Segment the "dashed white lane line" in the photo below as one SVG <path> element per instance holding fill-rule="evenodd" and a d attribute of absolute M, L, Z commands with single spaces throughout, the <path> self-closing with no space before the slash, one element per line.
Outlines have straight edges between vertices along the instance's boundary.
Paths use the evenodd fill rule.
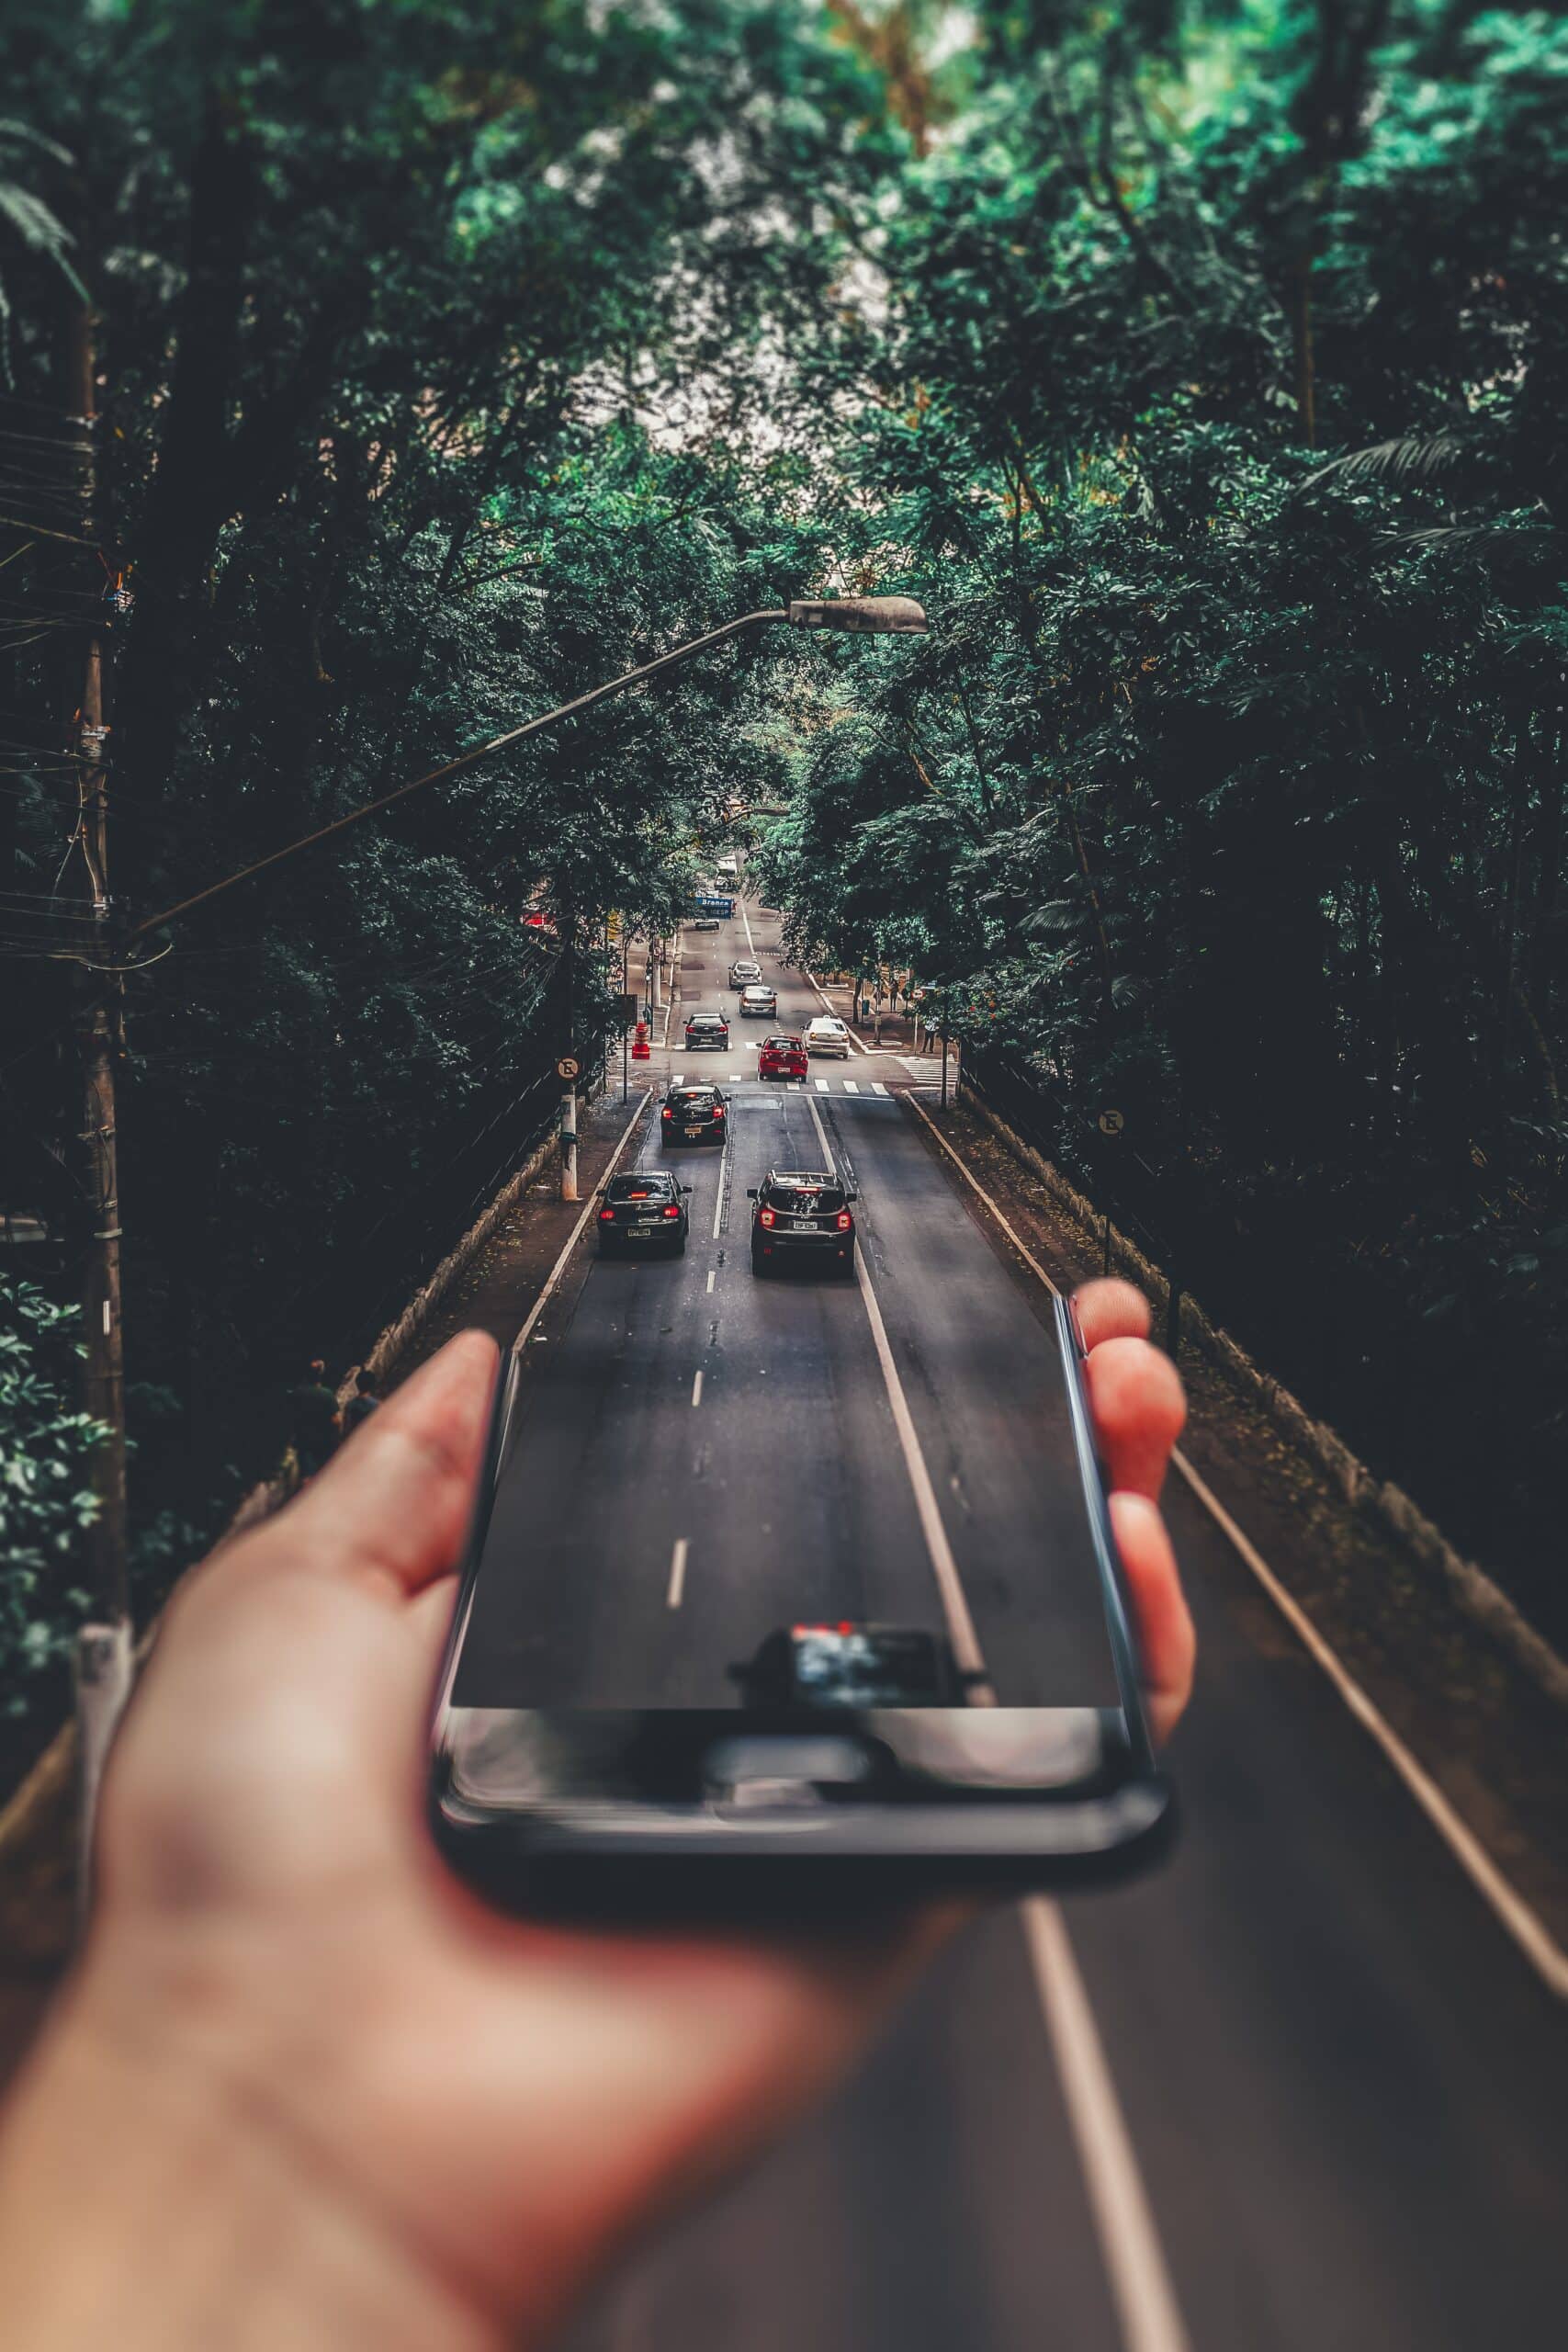
<path fill-rule="evenodd" d="M 860 1091 L 858 1084 L 854 1081 L 845 1079 L 843 1082 L 843 1089 L 846 1093 L 852 1095 L 858 1095 Z"/>
<path fill-rule="evenodd" d="M 872 1081 L 872 1093 L 885 1098 L 888 1096 L 889 1091 L 886 1083 L 879 1081 Z"/>
<path fill-rule="evenodd" d="M 689 1539 L 681 1538 L 674 1542 L 667 1595 L 667 1606 L 671 1609 L 679 1608 L 682 1603 L 689 1548 Z"/>
<path fill-rule="evenodd" d="M 1181 2319 L 1144 2182 L 1089 2001 L 1056 1905 L 1036 1896 L 1021 1905 L 1025 1936 L 1111 2290 L 1119 2314 L 1124 2352 L 1190 2352 L 1190 2341 Z M 970 1612 L 863 1252 L 857 1243 L 855 1269 L 956 1658 L 964 1672 L 984 1673 L 984 1663 Z M 972 1686 L 972 1703 L 995 1705 L 995 1696 L 987 1681 Z M 807 1102 L 828 1166 L 833 1162 L 815 1102 Z"/>
<path fill-rule="evenodd" d="M 1271 1570 L 1182 1452 L 1175 1448 L 1172 1464 L 1201 1505 L 1213 1520 L 1335 1689 L 1346 1707 L 1371 1736 L 1480 1894 L 1546 1984 L 1558 1997 L 1568 1998 L 1568 1955 L 1536 1912 L 1515 1890 L 1426 1770 Z M 1055 1294 L 1058 1288 L 997 1204 L 919 1102 L 910 1098 L 913 1109 L 1042 1283 Z"/>
<path fill-rule="evenodd" d="M 567 1265 L 587 1223 L 596 1209 L 596 1193 L 591 1193 L 520 1331 L 512 1343 L 512 1353 L 518 1354 L 529 1341 L 536 1324 Z M 651 1098 L 649 1090 L 644 1091 L 625 1126 L 604 1172 L 605 1181 L 613 1173 L 636 1125 Z"/>
<path fill-rule="evenodd" d="M 713 1293 L 715 1287 L 716 1269 L 710 1269 L 707 1275 L 705 1288 L 708 1295 Z"/>
<path fill-rule="evenodd" d="M 684 1081 L 682 1073 L 677 1072 L 671 1075 L 670 1081 L 671 1087 L 678 1088 L 682 1085 Z"/>
<path fill-rule="evenodd" d="M 721 1151 L 711 1238 L 716 1239 L 719 1236 L 725 1207 L 729 1168 L 729 1149 L 727 1142 Z"/>
<path fill-rule="evenodd" d="M 704 1371 L 700 1368 L 694 1373 L 691 1403 L 694 1409 L 700 1406 L 703 1389 L 704 1378 Z"/>
<path fill-rule="evenodd" d="M 824 1093 L 829 1091 L 829 1085 L 827 1080 L 818 1077 L 814 1081 L 817 1091 Z"/>

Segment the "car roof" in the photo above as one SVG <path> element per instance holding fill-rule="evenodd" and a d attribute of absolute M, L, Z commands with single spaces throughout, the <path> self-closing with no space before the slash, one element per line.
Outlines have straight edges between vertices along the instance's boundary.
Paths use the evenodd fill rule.
<path fill-rule="evenodd" d="M 815 1017 L 808 1025 L 814 1028 L 828 1027 L 841 1029 L 846 1025 L 839 1017 L 830 1015 L 819 1015 Z"/>
<path fill-rule="evenodd" d="M 671 1191 L 675 1181 L 669 1171 L 659 1170 L 639 1170 L 616 1175 L 610 1179 L 605 1188 L 607 1194 L 623 1199 L 635 1192 Z"/>
<path fill-rule="evenodd" d="M 772 1170 L 765 1181 L 770 1183 L 807 1186 L 838 1185 L 841 1180 L 831 1170 Z"/>
<path fill-rule="evenodd" d="M 724 1015 L 713 1013 L 696 1013 L 688 1017 L 687 1026 L 717 1025 L 727 1025 Z"/>

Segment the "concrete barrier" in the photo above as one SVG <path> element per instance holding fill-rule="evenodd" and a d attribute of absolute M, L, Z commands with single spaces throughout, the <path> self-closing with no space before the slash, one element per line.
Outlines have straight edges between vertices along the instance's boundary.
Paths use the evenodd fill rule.
<path fill-rule="evenodd" d="M 1483 1569 L 1461 1555 L 1403 1488 L 1378 1478 L 1331 1428 L 1312 1417 L 1295 1396 L 1211 1319 L 1190 1293 L 1180 1294 L 1180 1331 L 1264 1410 L 1287 1442 L 1319 1471 L 1351 1510 L 1360 1515 L 1374 1532 L 1392 1540 L 1426 1574 L 1443 1584 L 1458 1606 L 1556 1704 L 1568 1708 L 1568 1665 Z M 1109 1221 L 1059 1170 L 969 1089 L 964 1101 L 1013 1156 L 1036 1173 L 1054 1204 L 1083 1231 L 1087 1243 L 1101 1248 Z M 1137 1283 L 1161 1313 L 1169 1306 L 1169 1278 L 1111 1224 L 1109 1269 Z"/>

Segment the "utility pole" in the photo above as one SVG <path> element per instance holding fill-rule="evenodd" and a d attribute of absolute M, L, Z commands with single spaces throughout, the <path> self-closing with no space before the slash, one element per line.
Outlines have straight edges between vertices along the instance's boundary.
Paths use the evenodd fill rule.
<path fill-rule="evenodd" d="M 562 973 L 565 1005 L 563 1054 L 557 1069 L 564 1082 L 561 1111 L 561 1168 L 560 1198 L 564 1204 L 578 1202 L 577 1070 L 574 1045 L 575 1012 L 575 962 L 577 918 L 575 900 L 563 909 Z"/>
<path fill-rule="evenodd" d="M 78 1029 L 82 1078 L 83 1187 L 89 1220 L 82 1269 L 85 1409 L 105 1428 L 92 1460 L 97 1510 L 85 1538 L 93 1619 L 78 1634 L 75 1678 L 80 1736 L 83 1884 L 103 1761 L 131 1683 L 131 1635 L 129 1580 L 120 1241 L 115 1073 L 118 979 L 89 967 L 80 973 L 82 1001 Z M 88 629 L 77 733 L 80 846 L 88 875 L 101 948 L 91 962 L 107 967 L 115 961 L 107 876 L 107 787 L 105 650 L 102 630 Z M 81 484 L 86 537 L 96 537 L 98 484 L 94 436 L 97 413 L 96 319 L 85 300 L 72 311 L 69 360 L 71 399 L 88 446 Z M 95 602 L 103 585 L 94 579 Z"/>

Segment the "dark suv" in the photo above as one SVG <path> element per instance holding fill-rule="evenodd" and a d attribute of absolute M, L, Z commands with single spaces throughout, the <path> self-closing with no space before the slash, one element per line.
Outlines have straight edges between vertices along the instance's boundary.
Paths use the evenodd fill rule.
<path fill-rule="evenodd" d="M 660 1112 L 660 1139 L 662 1148 L 701 1143 L 716 1143 L 722 1148 L 727 1138 L 728 1126 L 726 1098 L 716 1085 L 692 1085 L 670 1089 Z"/>
<path fill-rule="evenodd" d="M 758 1275 L 787 1263 L 816 1263 L 852 1277 L 854 1270 L 855 1226 L 850 1204 L 858 1197 L 830 1171 L 794 1171 L 772 1170 L 760 1188 L 749 1189 L 748 1197 L 755 1203 L 750 1238 L 751 1265 Z"/>
<path fill-rule="evenodd" d="M 601 1255 L 662 1250 L 674 1255 L 683 1254 L 690 1223 L 683 1198 L 692 1191 L 663 1170 L 644 1170 L 613 1177 L 602 1192 L 597 1225 Z"/>
<path fill-rule="evenodd" d="M 728 1022 L 723 1015 L 699 1013 L 689 1016 L 684 1025 L 684 1039 L 688 1052 L 703 1048 L 728 1049 L 729 1039 Z"/>

